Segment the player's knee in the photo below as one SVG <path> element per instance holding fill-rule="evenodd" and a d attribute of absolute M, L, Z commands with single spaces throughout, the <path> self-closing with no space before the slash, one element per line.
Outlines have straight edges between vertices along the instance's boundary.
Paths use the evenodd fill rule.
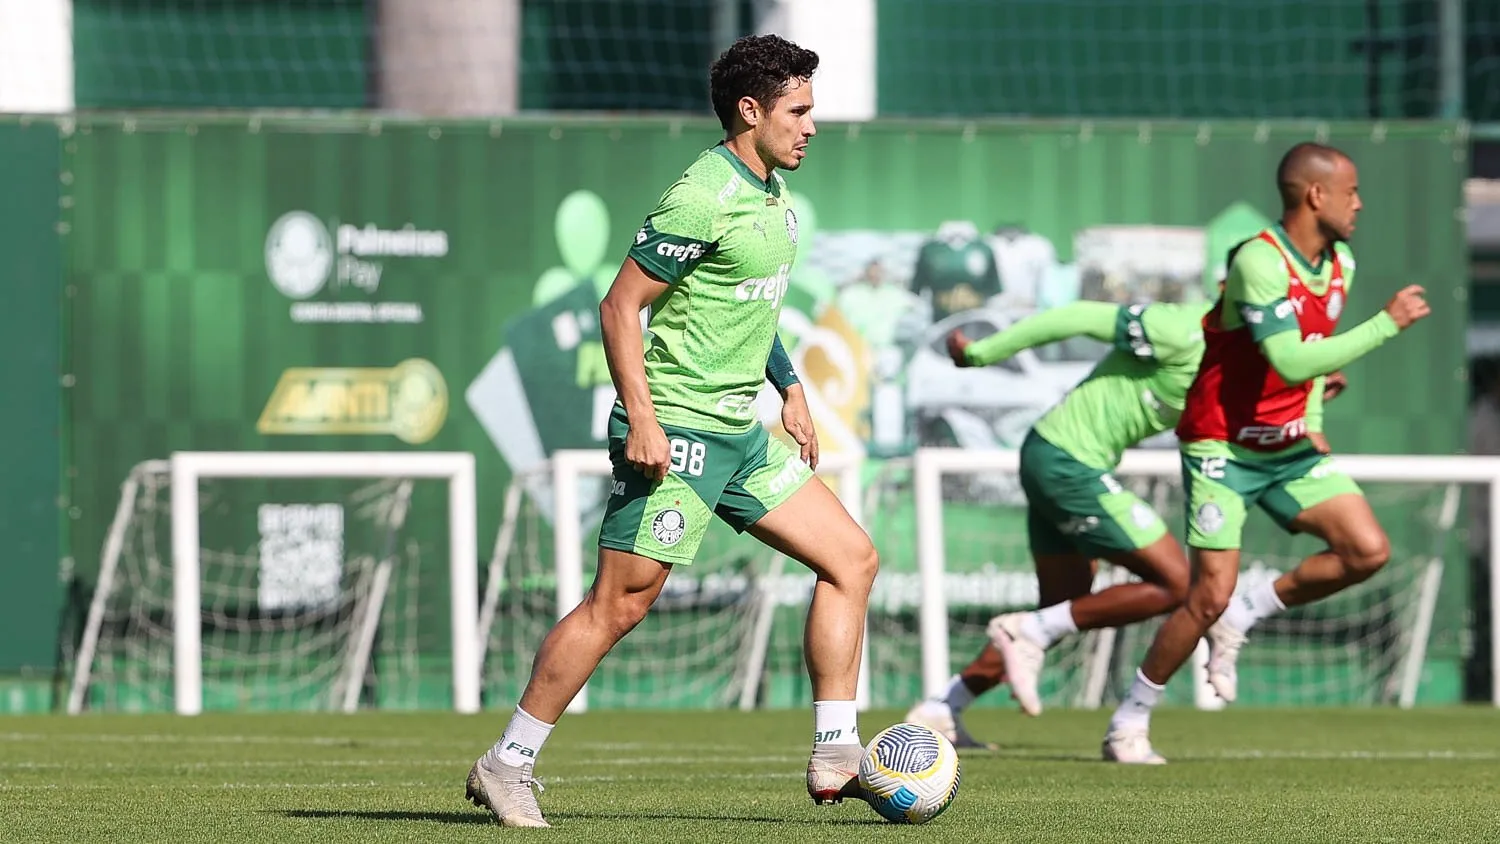
<path fill-rule="evenodd" d="M 862 541 L 844 551 L 837 566 L 829 568 L 826 572 L 827 576 L 840 590 L 852 593 L 868 594 L 871 589 L 879 567 L 878 553 L 868 539 L 862 536 Z"/>
<path fill-rule="evenodd" d="M 1233 585 L 1222 583 L 1216 580 L 1203 580 L 1190 589 L 1185 601 L 1186 608 L 1205 628 L 1212 625 L 1221 616 L 1228 606 L 1233 594 Z"/>
<path fill-rule="evenodd" d="M 878 553 L 871 542 L 866 538 L 862 547 L 858 548 L 854 554 L 853 579 L 867 592 L 872 588 L 874 579 L 878 573 L 880 563 Z"/>
<path fill-rule="evenodd" d="M 1335 549 L 1348 576 L 1355 581 L 1362 581 L 1374 575 L 1386 564 L 1390 556 L 1390 542 L 1384 531 L 1378 529 L 1354 536 Z"/>
<path fill-rule="evenodd" d="M 654 601 L 654 594 L 650 592 L 629 592 L 606 595 L 591 591 L 587 599 L 591 606 L 591 615 L 596 625 L 604 630 L 613 641 L 621 639 L 644 619 Z"/>

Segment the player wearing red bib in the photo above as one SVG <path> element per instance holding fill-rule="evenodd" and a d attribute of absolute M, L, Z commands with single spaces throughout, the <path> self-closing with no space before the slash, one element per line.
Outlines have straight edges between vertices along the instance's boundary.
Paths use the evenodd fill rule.
<path fill-rule="evenodd" d="M 1287 151 L 1276 173 L 1284 210 L 1281 223 L 1244 244 L 1233 257 L 1223 298 L 1204 318 L 1205 353 L 1178 426 L 1187 502 L 1188 541 L 1195 575 L 1186 600 L 1163 624 L 1126 697 L 1112 718 L 1103 746 L 1105 760 L 1162 765 L 1149 740 L 1149 718 L 1165 684 L 1206 634 L 1210 643 L 1209 681 L 1226 702 L 1237 697 L 1236 659 L 1251 626 L 1282 609 L 1322 599 L 1375 574 L 1389 557 L 1389 541 L 1355 482 L 1335 467 L 1322 436 L 1308 433 L 1308 398 L 1321 392 L 1323 378 L 1359 358 L 1430 313 L 1419 286 L 1405 287 L 1377 314 L 1344 334 L 1333 335 L 1353 281 L 1355 263 L 1347 244 L 1361 206 L 1355 165 L 1346 154 L 1326 146 L 1304 142 Z M 1292 571 L 1251 589 L 1231 604 L 1237 579 L 1243 523 L 1251 506 L 1261 506 L 1287 531 L 1310 533 L 1328 544 Z"/>

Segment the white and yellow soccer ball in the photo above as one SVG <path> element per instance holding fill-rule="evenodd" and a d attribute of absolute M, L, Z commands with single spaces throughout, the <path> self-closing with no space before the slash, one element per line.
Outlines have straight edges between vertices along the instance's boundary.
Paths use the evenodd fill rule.
<path fill-rule="evenodd" d="M 869 804 L 883 817 L 894 823 L 919 824 L 932 820 L 947 809 L 957 795 L 961 774 L 959 758 L 955 748 L 943 735 L 928 727 L 912 723 L 898 723 L 878 733 L 867 746 L 859 768 L 859 783 L 866 790 Z"/>

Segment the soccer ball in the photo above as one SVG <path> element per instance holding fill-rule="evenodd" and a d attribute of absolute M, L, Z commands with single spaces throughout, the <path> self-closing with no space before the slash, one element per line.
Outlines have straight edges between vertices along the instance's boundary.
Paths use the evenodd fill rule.
<path fill-rule="evenodd" d="M 869 743 L 860 764 L 859 781 L 868 794 L 868 802 L 881 816 L 894 823 L 922 824 L 938 816 L 951 804 L 958 791 L 961 773 L 957 750 L 943 735 L 928 727 L 912 723 L 899 723 L 880 732 Z"/>

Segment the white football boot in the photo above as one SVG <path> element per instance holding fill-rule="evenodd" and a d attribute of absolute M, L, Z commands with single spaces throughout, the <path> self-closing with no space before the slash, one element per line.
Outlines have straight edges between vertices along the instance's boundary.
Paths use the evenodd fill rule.
<path fill-rule="evenodd" d="M 466 797 L 478 807 L 489 811 L 502 827 L 550 828 L 540 811 L 533 788 L 542 789 L 541 783 L 532 777 L 533 765 L 513 766 L 497 764 L 492 771 L 481 758 L 472 768 L 466 781 Z"/>
<path fill-rule="evenodd" d="M 807 767 L 807 787 L 809 795 L 816 805 L 828 805 L 840 803 L 846 798 L 865 799 L 865 794 L 858 780 L 860 764 L 864 754 L 863 746 L 856 744 L 816 744 Z"/>
<path fill-rule="evenodd" d="M 931 728 L 943 735 L 958 749 L 969 748 L 991 750 L 998 750 L 998 744 L 981 741 L 972 736 L 967 730 L 963 722 L 961 713 L 956 713 L 946 701 L 929 699 L 919 702 L 909 710 L 904 720 Z"/>
<path fill-rule="evenodd" d="M 1160 765 L 1166 764 L 1167 760 L 1153 750 L 1147 728 L 1125 728 L 1110 729 L 1102 742 L 1102 755 L 1104 760 L 1123 764 Z"/>
<path fill-rule="evenodd" d="M 1022 628 L 1023 613 L 1012 613 L 991 618 L 986 630 L 990 641 L 1002 655 L 1005 663 L 1007 679 L 1014 697 L 1025 714 L 1033 716 L 1041 714 L 1043 707 L 1039 695 L 1039 675 L 1044 665 L 1046 650 L 1043 646 L 1024 635 Z"/>
<path fill-rule="evenodd" d="M 1221 617 L 1207 632 L 1209 647 L 1209 656 L 1207 664 L 1208 681 L 1220 698 L 1229 703 L 1234 702 L 1237 696 L 1237 660 L 1241 649 L 1247 639 L 1246 634 L 1225 624 Z"/>

